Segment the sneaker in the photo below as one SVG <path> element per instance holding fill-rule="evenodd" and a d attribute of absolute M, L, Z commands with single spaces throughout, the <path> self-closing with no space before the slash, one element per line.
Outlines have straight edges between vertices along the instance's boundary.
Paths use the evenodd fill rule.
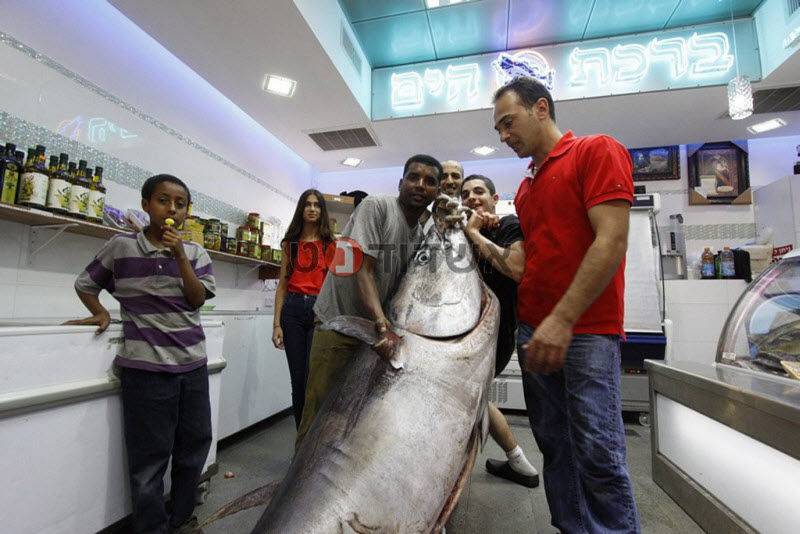
<path fill-rule="evenodd" d="M 539 484 L 539 474 L 530 476 L 519 473 L 511 468 L 508 461 L 504 461 L 491 459 L 487 459 L 486 464 L 486 470 L 491 474 L 511 481 L 529 488 L 536 488 Z"/>

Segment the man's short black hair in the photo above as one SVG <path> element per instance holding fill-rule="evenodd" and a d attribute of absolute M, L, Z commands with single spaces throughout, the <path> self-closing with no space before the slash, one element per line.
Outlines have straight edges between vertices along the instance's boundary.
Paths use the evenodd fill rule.
<path fill-rule="evenodd" d="M 437 180 L 441 180 L 443 173 L 443 169 L 441 163 L 435 158 L 431 156 L 422 154 L 417 154 L 408 159 L 404 166 L 403 177 L 405 177 L 411 164 L 413 163 L 417 163 L 436 168 L 438 172 Z"/>
<path fill-rule="evenodd" d="M 151 177 L 146 180 L 142 187 L 141 192 L 142 199 L 149 201 L 157 185 L 164 182 L 170 182 L 178 185 L 184 188 L 187 194 L 187 201 L 191 204 L 191 194 L 188 188 L 184 182 L 175 176 L 167 174 L 159 174 Z"/>
<path fill-rule="evenodd" d="M 499 88 L 494 95 L 493 102 L 497 102 L 503 95 L 509 92 L 514 92 L 517 96 L 521 104 L 528 109 L 532 108 L 539 99 L 544 98 L 547 100 L 549 107 L 549 113 L 552 120 L 555 121 L 555 113 L 554 102 L 548 89 L 540 82 L 534 78 L 521 76 L 514 79 L 505 85 Z"/>
<path fill-rule="evenodd" d="M 463 181 L 461 185 L 462 190 L 466 183 L 472 180 L 479 180 L 483 181 L 492 196 L 496 194 L 496 189 L 495 185 L 491 179 L 483 175 L 473 174 L 466 177 Z"/>

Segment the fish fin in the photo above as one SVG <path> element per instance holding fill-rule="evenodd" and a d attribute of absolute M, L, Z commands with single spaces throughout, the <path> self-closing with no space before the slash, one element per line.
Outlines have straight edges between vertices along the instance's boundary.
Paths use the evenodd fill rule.
<path fill-rule="evenodd" d="M 332 330 L 347 336 L 361 340 L 369 345 L 374 345 L 378 340 L 375 325 L 372 321 L 361 317 L 344 315 L 340 315 L 332 319 L 321 324 L 320 328 L 324 330 Z"/>
<path fill-rule="evenodd" d="M 198 527 L 198 530 L 205 526 L 222 518 L 259 505 L 268 504 L 271 500 L 281 481 L 280 480 L 271 482 L 248 493 L 228 503 L 223 506 L 210 516 L 203 520 Z"/>
<path fill-rule="evenodd" d="M 375 323 L 367 319 L 361 317 L 344 315 L 340 315 L 319 325 L 322 330 L 331 330 L 350 337 L 355 338 L 371 346 L 376 344 L 379 340 L 378 336 L 375 330 Z M 395 371 L 400 370 L 404 368 L 405 362 L 396 355 L 388 362 Z"/>
<path fill-rule="evenodd" d="M 490 424 L 488 407 L 484 409 L 483 416 L 481 420 L 480 437 L 480 451 L 482 452 L 488 437 L 489 431 L 489 424 Z"/>
<path fill-rule="evenodd" d="M 453 489 L 431 531 L 438 534 L 444 527 L 457 504 L 465 486 L 472 473 L 480 444 L 480 434 L 474 431 L 471 437 L 466 461 Z"/>

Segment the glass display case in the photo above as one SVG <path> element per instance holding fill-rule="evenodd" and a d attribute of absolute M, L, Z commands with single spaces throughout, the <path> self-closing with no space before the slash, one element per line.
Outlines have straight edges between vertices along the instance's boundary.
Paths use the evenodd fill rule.
<path fill-rule="evenodd" d="M 800 380 L 800 251 L 794 251 L 767 269 L 749 285 L 729 315 L 719 341 L 716 362 L 791 379 Z"/>

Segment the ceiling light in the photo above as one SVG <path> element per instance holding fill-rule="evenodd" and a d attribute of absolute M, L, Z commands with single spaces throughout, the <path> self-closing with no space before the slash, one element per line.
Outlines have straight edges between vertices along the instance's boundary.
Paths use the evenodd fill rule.
<path fill-rule="evenodd" d="M 734 120 L 740 120 L 749 117 L 753 112 L 753 96 L 752 87 L 749 80 L 746 76 L 738 75 L 728 83 L 727 91 L 730 117 Z"/>
<path fill-rule="evenodd" d="M 479 156 L 487 156 L 495 152 L 496 148 L 489 146 L 480 146 L 476 147 L 471 150 L 472 153 Z"/>
<path fill-rule="evenodd" d="M 747 128 L 752 134 L 757 134 L 776 129 L 786 125 L 786 122 L 780 118 L 777 118 L 755 124 L 752 125 Z"/>
<path fill-rule="evenodd" d="M 291 97 L 295 90 L 297 83 L 295 80 L 275 75 L 270 74 L 265 77 L 262 89 L 269 92 L 287 97 Z"/>
<path fill-rule="evenodd" d="M 341 164 L 346 166 L 355 167 L 359 166 L 362 162 L 362 160 L 357 158 L 349 157 L 341 161 Z"/>
<path fill-rule="evenodd" d="M 458 4 L 463 2 L 467 2 L 470 0 L 426 0 L 426 4 L 427 8 L 431 9 L 445 6 Z"/>

